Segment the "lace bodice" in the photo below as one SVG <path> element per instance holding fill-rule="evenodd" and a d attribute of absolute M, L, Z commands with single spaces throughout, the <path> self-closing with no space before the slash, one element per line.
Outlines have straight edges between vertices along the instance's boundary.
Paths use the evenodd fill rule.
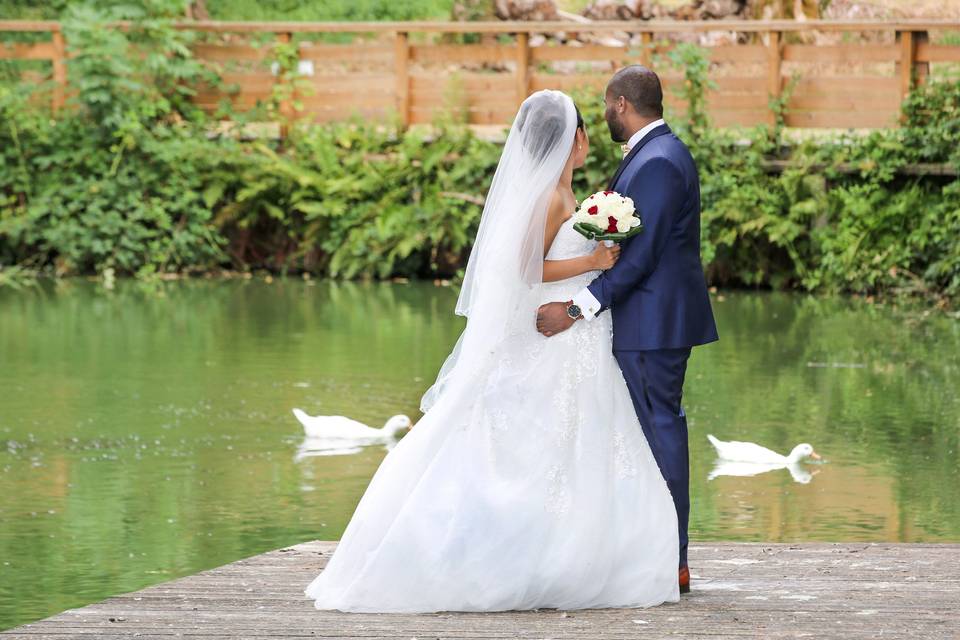
<path fill-rule="evenodd" d="M 546 256 L 546 260 L 563 260 L 582 256 L 591 253 L 596 245 L 596 241 L 588 239 L 573 229 L 573 219 L 569 218 L 561 225 Z M 601 271 L 595 270 L 561 281 L 543 284 L 544 297 L 551 300 L 567 299 L 579 291 L 593 280 Z"/>

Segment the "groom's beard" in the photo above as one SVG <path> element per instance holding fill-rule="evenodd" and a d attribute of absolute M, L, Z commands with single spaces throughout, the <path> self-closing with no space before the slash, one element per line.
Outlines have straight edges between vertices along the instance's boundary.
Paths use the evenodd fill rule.
<path fill-rule="evenodd" d="M 615 143 L 623 143 L 627 141 L 625 128 L 621 122 L 616 117 L 615 113 L 607 113 L 605 118 L 607 123 L 611 138 Z"/>

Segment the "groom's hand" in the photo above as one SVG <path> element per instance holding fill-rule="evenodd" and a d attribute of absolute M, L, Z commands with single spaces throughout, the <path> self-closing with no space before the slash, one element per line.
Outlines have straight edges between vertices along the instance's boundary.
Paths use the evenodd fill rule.
<path fill-rule="evenodd" d="M 538 310 L 536 326 L 538 331 L 544 335 L 549 337 L 566 330 L 574 324 L 575 320 L 568 315 L 567 308 L 570 302 L 552 302 L 540 306 Z"/>

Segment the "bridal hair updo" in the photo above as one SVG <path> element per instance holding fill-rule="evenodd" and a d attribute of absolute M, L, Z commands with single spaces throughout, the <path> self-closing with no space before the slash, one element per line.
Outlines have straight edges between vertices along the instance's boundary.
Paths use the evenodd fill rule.
<path fill-rule="evenodd" d="M 563 135 L 567 126 L 568 111 L 566 102 L 571 99 L 560 92 L 545 90 L 534 93 L 522 103 L 515 122 L 516 129 L 521 138 L 522 147 L 534 162 L 542 162 L 558 145 L 563 143 Z M 583 122 L 577 110 L 577 127 L 581 127 Z"/>

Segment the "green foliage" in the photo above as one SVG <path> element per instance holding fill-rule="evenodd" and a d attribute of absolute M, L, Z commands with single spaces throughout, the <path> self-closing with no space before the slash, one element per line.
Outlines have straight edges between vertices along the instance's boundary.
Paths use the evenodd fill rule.
<path fill-rule="evenodd" d="M 829 140 L 788 145 L 783 139 L 783 116 L 793 81 L 776 103 L 777 125 L 736 131 L 713 129 L 697 107 L 673 123 L 681 138 L 689 142 L 700 172 L 703 211 L 702 253 L 711 283 L 871 294 L 898 290 L 954 299 L 960 294 L 960 244 L 950 240 L 960 236 L 960 184 L 955 177 L 906 176 L 901 170 L 914 163 L 948 163 L 960 168 L 960 82 L 939 80 L 917 88 L 903 104 L 903 127 L 872 132 L 868 135 L 842 134 Z M 693 48 L 674 55 L 674 63 L 682 64 L 687 78 L 681 95 L 689 105 L 701 104 L 692 93 L 702 90 L 706 82 L 694 76 L 706 73 L 707 66 L 696 63 L 697 51 Z M 770 159 L 789 157 L 792 166 L 781 173 L 770 168 Z"/>
<path fill-rule="evenodd" d="M 0 258 L 7 263 L 53 266 L 58 273 L 79 273 L 112 269 L 125 273 L 211 267 L 221 261 L 220 236 L 210 224 L 211 212 L 202 202 L 202 173 L 197 171 L 197 162 L 206 162 L 204 115 L 189 103 L 193 84 L 215 79 L 189 55 L 189 35 L 170 26 L 180 2 L 172 0 L 149 0 L 141 5 L 123 5 L 105 12 L 86 5 L 71 5 L 62 23 L 74 57 L 69 61 L 72 98 L 65 116 L 53 120 L 22 85 L 0 87 L 0 111 L 7 126 L 0 134 L 0 204 Z M 137 25 L 127 31 L 106 28 L 104 23 L 120 19 L 134 20 Z"/>
<path fill-rule="evenodd" d="M 306 269 L 343 277 L 450 274 L 463 262 L 479 221 L 483 191 L 498 159 L 496 145 L 482 142 L 462 128 L 442 131 L 430 142 L 418 131 L 399 132 L 396 128 L 381 129 L 356 123 L 294 129 L 283 154 L 260 143 L 249 153 L 237 154 L 217 172 L 215 181 L 208 186 L 211 204 L 222 203 L 216 222 L 232 240 L 230 253 L 238 267 L 256 266 L 277 270 Z"/>
<path fill-rule="evenodd" d="M 212 134 L 209 120 L 190 104 L 191 87 L 219 81 L 190 56 L 189 35 L 170 27 L 180 2 L 153 0 L 102 12 L 86 6 L 69 9 L 65 25 L 74 54 L 70 74 L 75 96 L 73 107 L 52 119 L 26 85 L 0 84 L 0 264 L 21 267 L 7 272 L 154 274 L 226 268 L 301 271 L 346 278 L 403 276 L 448 277 L 463 267 L 500 149 L 497 143 L 480 139 L 458 123 L 456 89 L 448 99 L 451 114 L 431 131 L 403 130 L 390 121 L 293 126 L 283 143 Z M 960 184 L 954 177 L 912 177 L 902 171 L 910 163 L 960 163 L 960 83 L 929 82 L 904 101 L 902 128 L 789 145 L 783 138 L 784 99 L 778 102 L 779 125 L 743 130 L 714 129 L 703 104 L 708 66 L 701 50 L 688 46 L 675 48 L 672 59 L 686 74 L 680 90 L 688 111 L 669 115 L 674 130 L 690 145 L 700 172 L 703 209 L 702 254 L 711 284 L 869 293 L 904 291 L 955 299 L 960 290 Z M 600 97 L 595 94 L 576 95 L 594 148 L 573 185 L 581 197 L 605 186 L 621 157 L 610 145 Z M 295 82 L 291 46 L 280 44 L 272 50 L 281 76 Z M 138 26 L 125 33 L 103 28 L 104 21 L 131 18 Z M 291 97 L 280 90 L 266 105 L 268 115 L 279 118 L 279 103 Z M 769 160 L 790 157 L 788 170 L 770 170 Z"/>
<path fill-rule="evenodd" d="M 709 62 L 704 54 L 704 50 L 693 43 L 681 42 L 670 50 L 667 56 L 669 63 L 683 71 L 684 79 L 679 88 L 678 95 L 686 105 L 686 114 L 687 130 L 697 140 L 708 133 L 709 122 L 706 105 L 706 90 L 715 88 L 715 84 L 708 78 Z"/>

